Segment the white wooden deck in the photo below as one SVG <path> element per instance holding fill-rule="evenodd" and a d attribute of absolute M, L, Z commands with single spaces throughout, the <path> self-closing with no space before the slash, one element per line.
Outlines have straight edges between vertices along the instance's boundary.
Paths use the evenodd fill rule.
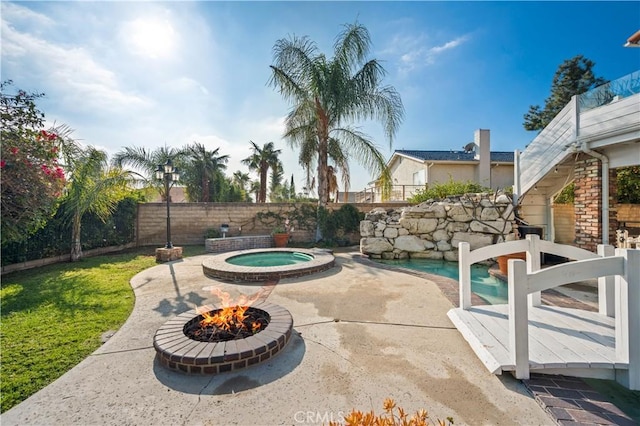
<path fill-rule="evenodd" d="M 563 374 L 572 375 L 567 369 L 581 370 L 579 375 L 584 376 L 614 379 L 615 369 L 628 369 L 628 364 L 616 362 L 615 333 L 615 319 L 598 313 L 575 309 L 541 305 L 529 307 L 529 367 L 531 371 L 565 369 Z M 449 311 L 448 316 L 490 372 L 500 374 L 505 371 L 515 371 L 516 367 L 509 354 L 509 342 L 508 305 L 491 305 L 487 306 L 473 306 L 467 309 L 456 308 Z"/>

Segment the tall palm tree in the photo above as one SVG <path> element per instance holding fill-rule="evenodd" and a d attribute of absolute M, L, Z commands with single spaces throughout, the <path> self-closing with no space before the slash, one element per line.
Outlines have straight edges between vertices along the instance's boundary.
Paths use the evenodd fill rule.
<path fill-rule="evenodd" d="M 183 152 L 177 149 L 164 147 L 157 148 L 153 150 L 149 150 L 144 147 L 126 147 L 115 154 L 112 160 L 112 164 L 118 167 L 130 167 L 134 169 L 133 173 L 137 176 L 144 186 L 153 188 L 159 192 L 162 200 L 166 200 L 168 194 L 165 193 L 165 188 L 163 183 L 155 178 L 155 172 L 158 166 L 164 164 L 170 159 L 177 165 L 183 156 Z"/>
<path fill-rule="evenodd" d="M 185 162 L 184 179 L 187 184 L 187 190 L 191 198 L 201 202 L 207 202 L 211 201 L 210 183 L 218 178 L 223 177 L 222 171 L 226 169 L 229 158 L 229 155 L 218 155 L 219 147 L 212 151 L 207 150 L 203 144 L 195 142 L 191 145 L 188 145 L 183 151 L 185 154 Z"/>
<path fill-rule="evenodd" d="M 108 166 L 106 153 L 90 146 L 80 151 L 71 163 L 71 171 L 67 188 L 62 201 L 62 207 L 66 216 L 72 223 L 72 237 L 71 260 L 76 261 L 82 258 L 81 233 L 81 221 L 85 213 L 94 213 L 104 221 L 112 214 L 118 202 L 126 195 L 131 176 L 131 172 L 126 171 L 121 168 Z"/>
<path fill-rule="evenodd" d="M 254 170 L 258 172 L 260 181 L 260 189 L 257 202 L 262 203 L 266 202 L 267 182 L 267 176 L 269 168 L 275 169 L 280 166 L 280 161 L 278 157 L 281 152 L 280 148 L 276 150 L 273 142 L 266 142 L 261 149 L 254 141 L 250 141 L 253 153 L 248 157 L 242 160 L 242 163 L 248 166 L 250 170 Z"/>
<path fill-rule="evenodd" d="M 250 181 L 251 180 L 249 174 L 243 172 L 239 170 L 235 171 L 237 172 L 234 172 L 232 177 L 233 183 L 240 187 L 241 189 L 246 191 L 246 188 Z"/>
<path fill-rule="evenodd" d="M 344 158 L 353 157 L 375 174 L 382 176 L 383 184 L 390 185 L 390 175 L 384 157 L 367 135 L 359 131 L 353 124 L 358 120 L 379 120 L 382 124 L 390 146 L 404 115 L 404 110 L 400 96 L 393 87 L 381 85 L 385 70 L 376 59 L 366 59 L 371 43 L 367 28 L 357 23 L 344 26 L 334 45 L 334 56 L 331 60 L 318 51 L 317 45 L 306 37 L 277 40 L 274 49 L 274 63 L 269 84 L 276 88 L 293 106 L 286 119 L 285 137 L 293 147 L 299 148 L 304 159 L 317 158 L 317 167 L 319 206 L 325 206 L 328 201 L 328 159 L 331 153 Z M 332 142 L 338 145 L 331 149 Z"/>

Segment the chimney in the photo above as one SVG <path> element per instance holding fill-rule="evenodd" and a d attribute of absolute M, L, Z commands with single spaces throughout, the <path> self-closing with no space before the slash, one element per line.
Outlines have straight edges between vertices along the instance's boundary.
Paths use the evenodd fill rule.
<path fill-rule="evenodd" d="M 474 142 L 478 147 L 475 152 L 475 159 L 479 161 L 477 176 L 477 181 L 481 186 L 491 187 L 491 172 L 490 131 L 487 129 L 479 129 L 475 131 L 474 138 Z"/>

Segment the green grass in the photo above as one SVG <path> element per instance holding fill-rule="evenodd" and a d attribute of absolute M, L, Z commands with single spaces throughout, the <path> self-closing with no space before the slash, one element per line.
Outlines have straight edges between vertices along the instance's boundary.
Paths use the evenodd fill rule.
<path fill-rule="evenodd" d="M 62 263 L 10 274 L 3 277 L 0 292 L 1 306 L 0 339 L 1 347 L 0 390 L 1 412 L 6 411 L 53 381 L 84 359 L 101 345 L 101 335 L 107 330 L 116 330 L 126 321 L 134 306 L 134 294 L 128 281 L 140 271 L 156 265 L 153 248 L 143 248 L 120 253 L 84 259 L 76 263 Z M 203 254 L 205 249 L 201 246 L 183 247 L 183 256 Z"/>

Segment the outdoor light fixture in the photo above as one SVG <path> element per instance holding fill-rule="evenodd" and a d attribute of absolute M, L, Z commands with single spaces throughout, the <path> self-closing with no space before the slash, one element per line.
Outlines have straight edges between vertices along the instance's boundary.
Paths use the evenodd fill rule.
<path fill-rule="evenodd" d="M 168 159 L 164 165 L 159 165 L 155 172 L 155 176 L 158 181 L 162 181 L 164 184 L 166 197 L 167 217 L 167 240 L 165 248 L 170 249 L 174 247 L 171 241 L 170 210 L 170 187 L 179 180 L 179 174 L 178 169 L 173 167 L 171 159 Z"/>
<path fill-rule="evenodd" d="M 220 231 L 222 234 L 224 239 L 226 236 L 226 234 L 229 230 L 229 225 L 227 224 L 221 224 L 220 227 Z"/>

